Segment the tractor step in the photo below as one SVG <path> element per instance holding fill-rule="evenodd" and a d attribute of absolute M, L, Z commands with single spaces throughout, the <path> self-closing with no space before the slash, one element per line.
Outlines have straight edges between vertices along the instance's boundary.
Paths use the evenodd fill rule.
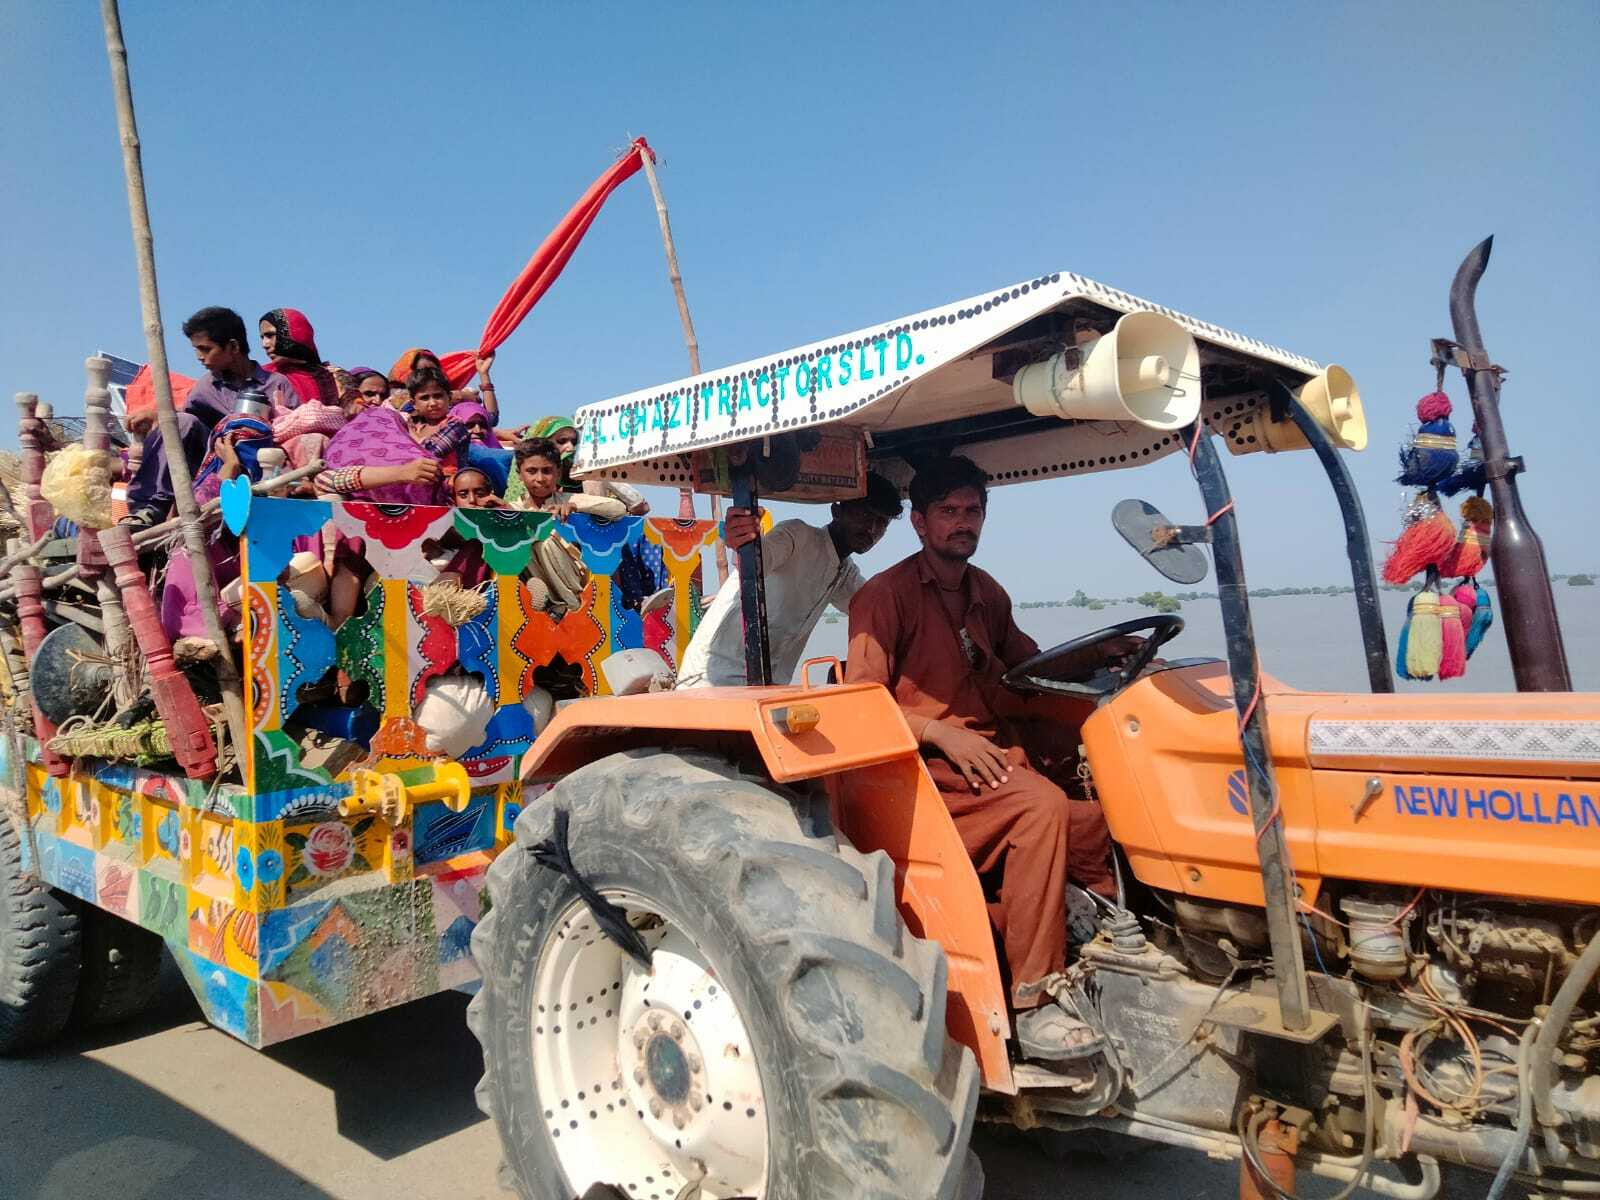
<path fill-rule="evenodd" d="M 1303 1029 L 1292 1029 L 1285 1026 L 1279 1001 L 1275 996 L 1253 993 L 1233 998 L 1213 1009 L 1206 1018 L 1208 1022 L 1243 1031 L 1303 1044 L 1310 1044 L 1318 1041 L 1339 1022 L 1339 1015 L 1324 1010 L 1310 1009 L 1308 1025 Z"/>
<path fill-rule="evenodd" d="M 1019 1090 L 1038 1090 L 1042 1089 L 1061 1090 L 1082 1093 L 1094 1087 L 1099 1076 L 1093 1056 L 1070 1063 L 1059 1064 L 1063 1069 L 1059 1071 L 1043 1064 L 1032 1062 L 1018 1062 L 1013 1067 L 1013 1080 Z"/>

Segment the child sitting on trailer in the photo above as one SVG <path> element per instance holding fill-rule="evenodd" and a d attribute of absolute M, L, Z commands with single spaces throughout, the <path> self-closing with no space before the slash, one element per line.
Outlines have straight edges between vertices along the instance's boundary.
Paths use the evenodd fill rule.
<path fill-rule="evenodd" d="M 561 492 L 562 456 L 556 445 L 546 438 L 531 438 L 519 444 L 515 453 L 515 467 L 526 494 L 510 503 L 511 508 L 550 513 L 555 521 L 566 521 L 576 512 L 603 520 L 616 520 L 627 514 L 622 502 L 611 497 Z M 583 594 L 589 575 L 578 549 L 553 532 L 534 546 L 533 560 L 535 572 L 549 590 L 549 610 L 558 617 L 583 605 Z"/>
<path fill-rule="evenodd" d="M 648 515 L 651 506 L 639 491 L 620 481 L 575 480 L 571 474 L 579 439 L 578 431 L 570 418 L 559 416 L 546 416 L 526 429 L 527 440 L 548 439 L 556 448 L 560 457 L 560 475 L 557 489 L 566 493 L 586 493 L 593 496 L 610 497 L 620 501 L 624 506 L 628 515 L 641 516 Z M 514 503 L 526 494 L 520 479 L 514 478 L 506 492 L 507 499 Z"/>
<path fill-rule="evenodd" d="M 566 520 L 575 512 L 606 520 L 616 520 L 627 514 L 625 503 L 613 497 L 562 491 L 564 462 L 560 449 L 550 439 L 535 437 L 521 442 L 516 448 L 514 458 L 515 468 L 525 490 L 524 495 L 510 502 L 510 506 L 527 511 L 542 511 L 554 514 L 558 520 Z"/>
<path fill-rule="evenodd" d="M 481 546 L 477 541 L 465 541 L 453 532 L 447 540 L 444 560 L 439 578 L 440 583 L 454 583 L 465 589 L 475 589 L 493 577 L 484 559 Z M 457 508 L 504 508 L 505 504 L 484 471 L 467 466 L 456 472 L 450 482 L 450 493 L 453 506 Z"/>

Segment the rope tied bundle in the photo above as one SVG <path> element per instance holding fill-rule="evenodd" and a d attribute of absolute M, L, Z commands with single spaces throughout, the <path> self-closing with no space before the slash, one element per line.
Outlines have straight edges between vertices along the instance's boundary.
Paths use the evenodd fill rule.
<path fill-rule="evenodd" d="M 84 719 L 80 725 L 75 718 L 65 724 L 47 746 L 56 753 L 71 758 L 95 758 L 134 762 L 144 765 L 172 758 L 173 754 L 165 725 L 158 720 L 152 719 L 126 727 L 115 724 L 95 725 Z"/>

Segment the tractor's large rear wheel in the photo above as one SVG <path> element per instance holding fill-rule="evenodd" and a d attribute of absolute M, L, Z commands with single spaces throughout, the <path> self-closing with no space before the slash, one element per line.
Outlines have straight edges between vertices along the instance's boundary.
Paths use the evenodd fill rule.
<path fill-rule="evenodd" d="M 22 1053 L 46 1044 L 61 1032 L 71 1015 L 80 972 L 80 916 L 71 903 L 41 882 L 36 875 L 24 871 L 19 830 L 5 806 L 0 803 L 0 1055 Z"/>
<path fill-rule="evenodd" d="M 468 1014 L 486 1056 L 479 1102 L 497 1124 L 506 1158 L 507 1184 L 532 1200 L 760 1197 L 764 1200 L 950 1200 L 972 1184 L 967 1147 L 979 1087 L 974 1060 L 945 1033 L 946 967 L 942 949 L 908 934 L 895 908 L 893 864 L 882 854 L 863 855 L 831 836 L 820 806 L 748 778 L 712 756 L 633 752 L 604 759 L 573 774 L 520 815 L 513 845 L 488 873 L 491 909 L 472 938 L 485 981 Z M 570 813 L 569 846 L 576 874 L 623 911 L 651 949 L 648 970 L 601 932 L 595 915 L 567 875 L 537 862 L 529 849 L 552 838 L 558 808 Z"/>

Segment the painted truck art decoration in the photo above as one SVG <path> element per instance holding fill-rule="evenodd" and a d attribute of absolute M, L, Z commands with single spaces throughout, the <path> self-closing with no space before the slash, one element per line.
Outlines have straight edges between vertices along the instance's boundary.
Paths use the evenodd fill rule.
<path fill-rule="evenodd" d="M 559 523 L 542 513 L 415 507 L 254 497 L 242 523 L 245 662 L 252 738 L 245 755 L 244 784 L 208 785 L 130 765 L 81 762 L 62 780 L 46 774 L 35 742 L 0 745 L 0 801 L 28 815 L 22 855 L 47 883 L 156 932 L 165 939 L 212 1023 L 258 1048 L 476 979 L 467 943 L 484 905 L 484 873 L 522 808 L 519 764 L 539 731 L 535 707 L 524 702 L 545 682 L 578 694 L 604 694 L 603 660 L 624 648 L 650 647 L 675 665 L 702 610 L 700 553 L 718 534 L 713 522 L 630 517 L 606 524 L 580 515 Z M 301 612 L 283 578 L 297 546 L 331 525 L 343 537 L 360 539 L 374 574 L 361 609 L 336 630 Z M 434 680 L 465 679 L 485 705 L 481 740 L 444 766 L 413 715 Z M 481 611 L 457 624 L 429 611 L 427 587 L 438 575 L 436 544 L 449 535 L 478 545 L 490 570 Z M 580 607 L 555 615 L 541 608 L 525 577 L 536 541 L 555 534 L 579 549 L 589 575 Z M 460 783 L 457 803 L 428 799 L 400 812 L 362 804 L 354 793 L 361 775 L 423 786 L 447 774 Z M 360 705 L 330 706 L 302 699 L 306 687 L 334 680 L 365 693 Z M 671 604 L 640 615 L 642 599 L 671 588 Z M 362 730 L 359 742 L 315 732 L 330 722 L 341 731 Z"/>

